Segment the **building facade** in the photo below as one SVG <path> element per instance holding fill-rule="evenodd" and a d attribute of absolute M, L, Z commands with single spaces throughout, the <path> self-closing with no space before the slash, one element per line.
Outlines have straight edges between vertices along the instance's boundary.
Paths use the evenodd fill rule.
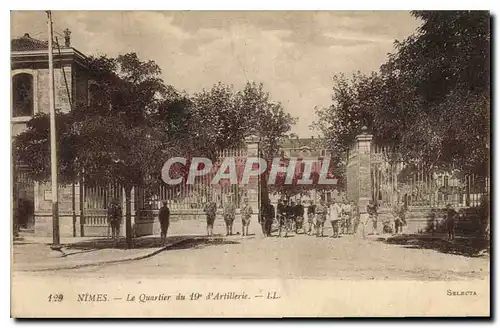
<path fill-rule="evenodd" d="M 26 34 L 21 37 L 11 39 L 11 133 L 12 139 L 27 129 L 27 123 L 36 115 L 40 113 L 49 113 L 49 79 L 48 56 L 48 42 L 35 39 Z M 88 103 L 88 84 L 89 78 L 86 63 L 86 56 L 71 46 L 70 31 L 66 29 L 64 40 L 61 44 L 54 42 L 53 46 L 55 106 L 57 111 L 68 112 L 75 106 Z M 51 211 L 50 184 L 31 181 L 27 176 L 25 166 L 21 163 L 13 163 L 13 171 L 12 180 L 13 195 L 12 204 L 18 225 L 24 228 L 34 230 L 40 235 L 50 235 L 52 230 Z M 60 218 L 62 235 L 73 235 L 74 231 L 75 209 L 79 208 L 78 186 L 60 186 Z"/>
<path fill-rule="evenodd" d="M 306 138 L 290 137 L 280 141 L 280 156 L 285 159 L 290 158 L 295 158 L 298 162 L 310 160 L 315 161 L 320 161 L 330 156 L 330 154 L 324 143 L 323 139 L 315 137 Z M 307 203 L 311 201 L 317 202 L 321 199 L 323 199 L 327 202 L 334 200 L 338 202 L 342 201 L 345 193 L 339 188 L 332 188 L 332 190 L 326 190 L 323 192 L 313 189 L 306 194 L 298 195 L 294 198 L 298 198 Z M 312 171 L 319 171 L 319 167 L 313 166 Z M 276 201 L 276 198 L 280 195 L 274 195 L 273 200 Z"/>

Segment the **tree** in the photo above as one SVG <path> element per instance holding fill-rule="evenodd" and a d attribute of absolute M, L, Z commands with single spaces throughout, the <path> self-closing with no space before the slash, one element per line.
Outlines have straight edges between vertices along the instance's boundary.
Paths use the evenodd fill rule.
<path fill-rule="evenodd" d="M 238 100 L 244 112 L 253 114 L 248 116 L 248 131 L 252 134 L 257 135 L 260 139 L 260 157 L 268 161 L 267 168 L 261 176 L 261 203 L 269 203 L 269 192 L 272 192 L 274 186 L 268 186 L 268 178 L 271 167 L 269 165 L 274 157 L 278 155 L 280 147 L 279 143 L 289 132 L 296 119 L 286 112 L 280 103 L 272 102 L 268 93 L 264 91 L 263 84 L 247 83 L 242 91 L 238 93 Z"/>
<path fill-rule="evenodd" d="M 489 28 L 489 14 L 485 12 L 440 11 L 436 12 L 413 12 L 414 16 L 421 20 L 422 24 L 416 33 L 401 42 L 395 42 L 395 52 L 389 55 L 387 62 L 382 65 L 378 73 L 367 75 L 357 73 L 350 80 L 344 76 L 335 76 L 331 107 L 316 109 L 319 117 L 317 125 L 335 152 L 342 154 L 337 161 L 340 167 L 345 161 L 345 155 L 356 134 L 360 132 L 363 124 L 369 128 L 376 144 L 389 147 L 394 160 L 402 160 L 422 166 L 445 169 L 453 168 L 472 173 L 488 175 L 489 155 L 489 123 L 490 119 L 489 52 L 490 37 Z"/>
<path fill-rule="evenodd" d="M 136 54 L 131 53 L 113 58 L 102 57 L 89 59 L 89 66 L 92 77 L 91 97 L 89 105 L 81 104 L 73 109 L 70 113 L 57 115 L 59 158 L 59 173 L 63 182 L 75 181 L 76 175 L 88 185 L 99 185 L 104 186 L 111 182 L 119 183 L 124 189 L 126 202 L 125 215 L 127 247 L 132 247 L 131 205 L 131 192 L 133 187 L 143 185 L 153 178 L 159 178 L 161 160 L 157 160 L 169 146 L 162 142 L 173 139 L 174 127 L 154 123 L 151 117 L 158 117 L 167 97 L 172 96 L 172 89 L 165 86 L 159 76 L 161 72 L 158 66 L 152 61 L 140 61 Z M 15 138 L 15 153 L 18 159 L 29 165 L 32 176 L 35 180 L 42 181 L 50 179 L 48 141 L 48 115 L 37 115 L 28 124 L 28 130 Z"/>
<path fill-rule="evenodd" d="M 88 64 L 92 79 L 89 104 L 83 103 L 76 104 L 70 113 L 58 113 L 57 117 L 60 177 L 62 181 L 70 182 L 84 178 L 85 184 L 104 186 L 111 182 L 118 183 L 124 188 L 126 201 L 125 210 L 127 245 L 132 247 L 131 210 L 131 193 L 134 186 L 149 187 L 156 186 L 161 183 L 161 168 L 168 158 L 179 156 L 188 158 L 188 164 L 176 172 L 185 177 L 188 173 L 189 159 L 194 156 L 206 156 L 214 160 L 218 150 L 241 147 L 246 137 L 256 133 L 263 139 L 263 148 L 269 154 L 276 151 L 278 139 L 287 133 L 294 121 L 290 115 L 285 113 L 281 105 L 271 101 L 262 84 L 248 83 L 243 90 L 235 92 L 232 87 L 219 83 L 210 90 L 198 93 L 191 96 L 165 84 L 160 77 L 161 70 L 153 61 L 142 61 L 133 53 L 111 58 L 105 56 L 89 59 Z M 29 165 L 34 179 L 38 181 L 50 179 L 49 162 L 48 115 L 40 114 L 28 123 L 28 130 L 15 139 L 15 157 Z"/>
<path fill-rule="evenodd" d="M 295 121 L 293 117 L 285 111 L 282 105 L 271 100 L 269 94 L 265 92 L 263 84 L 258 84 L 254 82 L 247 82 L 243 89 L 236 91 L 232 87 L 219 82 L 209 90 L 205 90 L 192 96 L 190 101 L 192 113 L 189 125 L 192 132 L 190 136 L 192 153 L 198 156 L 207 156 L 213 160 L 219 150 L 243 147 L 245 138 L 253 134 L 260 138 L 260 156 L 267 159 L 272 159 L 278 152 L 280 139 L 287 135 Z M 262 175 L 261 194 L 264 201 L 268 198 L 267 178 L 268 170 Z"/>
<path fill-rule="evenodd" d="M 14 162 L 22 163 L 30 168 L 27 172 L 31 179 L 41 182 L 48 182 L 50 179 L 50 123 L 48 114 L 37 113 L 31 120 L 27 122 L 27 130 L 14 138 L 13 143 L 13 154 Z M 77 174 L 74 162 L 76 151 L 75 137 L 71 132 L 72 127 L 70 114 L 56 112 L 57 137 L 59 153 L 57 166 L 60 183 L 65 184 L 72 182 L 76 178 Z"/>

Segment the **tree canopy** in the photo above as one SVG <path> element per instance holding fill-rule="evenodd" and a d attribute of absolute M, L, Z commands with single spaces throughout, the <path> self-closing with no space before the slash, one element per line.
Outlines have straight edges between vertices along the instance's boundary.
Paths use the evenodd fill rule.
<path fill-rule="evenodd" d="M 422 22 L 416 32 L 404 40 L 395 42 L 395 50 L 377 72 L 370 74 L 355 73 L 350 79 L 343 75 L 335 75 L 331 107 L 317 109 L 319 119 L 316 125 L 326 138 L 333 152 L 340 154 L 337 160 L 338 166 L 345 162 L 345 153 L 364 124 L 371 130 L 376 144 L 389 147 L 397 159 L 430 167 L 447 169 L 453 168 L 472 173 L 487 175 L 489 162 L 490 88 L 490 17 L 488 12 L 452 11 L 417 11 L 411 13 Z"/>
<path fill-rule="evenodd" d="M 126 204 L 126 229 L 127 239 L 131 244 L 130 209 L 131 189 L 135 186 L 149 186 L 161 183 L 161 168 L 168 158 L 176 156 L 188 157 L 205 156 L 213 159 L 218 150 L 241 147 L 246 137 L 254 134 L 261 138 L 265 155 L 271 156 L 278 151 L 278 141 L 288 133 L 295 119 L 284 111 L 280 103 L 272 102 L 262 84 L 248 82 L 242 90 L 235 91 L 233 87 L 218 83 L 211 88 L 192 95 L 177 90 L 162 80 L 160 67 L 153 61 L 141 61 L 134 52 L 113 58 L 104 57 L 90 57 L 88 63 L 91 79 L 88 103 L 77 103 L 69 113 L 58 112 L 56 116 L 59 154 L 58 173 L 62 184 L 81 179 L 88 185 L 106 185 L 111 182 L 119 184 L 125 188 Z M 50 173 L 49 115 L 39 114 L 27 123 L 28 129 L 14 139 L 13 152 L 16 160 L 28 166 L 31 177 L 37 181 L 49 181 Z M 185 169 L 181 173 L 185 175 L 189 172 Z"/>

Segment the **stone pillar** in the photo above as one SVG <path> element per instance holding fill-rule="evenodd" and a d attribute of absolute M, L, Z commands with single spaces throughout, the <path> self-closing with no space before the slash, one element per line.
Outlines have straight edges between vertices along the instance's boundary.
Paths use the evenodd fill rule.
<path fill-rule="evenodd" d="M 249 204 L 253 210 L 252 222 L 258 222 L 260 206 L 260 182 L 261 176 L 257 177 L 251 177 L 247 186 L 246 187 Z M 246 144 L 247 148 L 247 158 L 252 157 L 259 157 L 259 138 L 255 136 L 250 136 L 245 139 Z"/>
<path fill-rule="evenodd" d="M 358 157 L 357 183 L 358 189 L 358 203 L 360 214 L 366 214 L 366 207 L 369 201 L 372 200 L 371 166 L 371 143 L 373 136 L 367 133 L 366 127 L 363 127 L 361 134 L 356 137 L 356 141 Z"/>

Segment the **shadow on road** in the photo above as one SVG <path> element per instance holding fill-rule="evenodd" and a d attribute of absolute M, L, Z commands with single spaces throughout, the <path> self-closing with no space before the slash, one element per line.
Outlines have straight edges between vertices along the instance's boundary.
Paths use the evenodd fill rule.
<path fill-rule="evenodd" d="M 378 238 L 377 241 L 382 241 L 388 244 L 402 245 L 406 248 L 419 249 L 432 249 L 443 253 L 452 254 L 470 257 L 475 257 L 480 256 L 483 251 L 489 249 L 489 241 L 484 239 L 465 237 L 457 237 L 454 241 L 449 241 L 445 238 L 439 236 L 429 235 L 402 235 L 400 236 L 396 236 L 385 238 Z"/>
<path fill-rule="evenodd" d="M 198 249 L 210 246 L 228 245 L 233 244 L 239 244 L 239 242 L 230 240 L 226 240 L 222 238 L 208 238 L 206 237 L 204 238 L 187 239 L 180 242 L 167 247 L 166 250 L 175 250 L 194 249 Z"/>
<path fill-rule="evenodd" d="M 209 246 L 227 244 L 238 244 L 238 242 L 225 239 L 216 235 L 212 237 L 191 235 L 187 235 L 183 236 L 177 236 L 167 237 L 166 246 L 167 250 L 198 248 Z M 69 250 L 81 250 L 82 252 L 90 252 L 95 250 L 110 249 L 127 249 L 127 246 L 125 238 L 114 240 L 107 238 L 101 238 L 69 244 L 64 246 Z M 160 237 L 154 236 L 134 239 L 133 244 L 133 249 L 160 248 L 165 245 L 162 241 Z"/>

